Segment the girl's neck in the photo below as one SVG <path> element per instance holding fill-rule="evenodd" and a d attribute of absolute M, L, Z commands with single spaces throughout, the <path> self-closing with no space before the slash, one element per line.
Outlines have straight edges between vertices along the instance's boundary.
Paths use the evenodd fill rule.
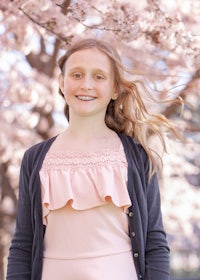
<path fill-rule="evenodd" d="M 119 138 L 115 132 L 106 126 L 105 122 L 94 122 L 94 119 L 92 122 L 86 121 L 75 122 L 75 123 L 71 120 L 69 124 L 68 128 L 59 135 L 54 143 L 51 148 L 51 151 L 56 153 L 64 151 L 89 152 L 94 152 L 99 151 L 103 149 L 111 150 L 115 147 L 117 147 L 121 144 Z"/>
<path fill-rule="evenodd" d="M 74 122 L 76 121 L 70 121 L 69 124 L 68 129 L 67 127 L 66 133 L 72 137 L 76 137 L 74 138 L 79 139 L 85 140 L 94 138 L 94 139 L 108 136 L 114 133 L 111 129 L 108 128 L 104 121 L 100 121 L 96 120 L 96 121 L 88 119 L 81 119 L 81 120 Z"/>

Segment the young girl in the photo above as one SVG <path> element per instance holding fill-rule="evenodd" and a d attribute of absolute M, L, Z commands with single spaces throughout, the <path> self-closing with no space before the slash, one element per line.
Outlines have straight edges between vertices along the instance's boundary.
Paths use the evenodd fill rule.
<path fill-rule="evenodd" d="M 150 148 L 147 143 L 147 137 L 151 132 L 156 132 L 160 138 L 164 140 L 160 127 L 165 126 L 174 132 L 173 128 L 167 120 L 161 115 L 150 115 L 143 102 L 135 82 L 125 79 L 125 71 L 116 50 L 107 43 L 96 39 L 84 39 L 73 45 L 59 61 L 61 72 L 59 79 L 60 91 L 66 102 L 65 113 L 69 122 L 67 129 L 55 137 L 31 147 L 25 154 L 22 162 L 20 176 L 18 213 L 16 229 L 11 246 L 8 260 L 7 279 L 34 280 L 134 280 L 138 279 L 165 280 L 169 279 L 169 250 L 162 222 L 160 206 L 160 197 L 156 174 L 157 164 Z"/>

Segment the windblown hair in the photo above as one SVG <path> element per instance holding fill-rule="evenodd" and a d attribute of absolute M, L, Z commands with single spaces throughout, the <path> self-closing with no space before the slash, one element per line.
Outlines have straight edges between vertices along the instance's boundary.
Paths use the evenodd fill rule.
<path fill-rule="evenodd" d="M 165 139 L 163 131 L 164 127 L 177 137 L 181 138 L 174 128 L 172 123 L 162 114 L 151 114 L 145 105 L 142 95 L 139 90 L 139 86 L 144 91 L 153 102 L 157 102 L 156 101 L 147 89 L 143 82 L 141 81 L 132 80 L 125 78 L 125 73 L 131 74 L 135 75 L 135 72 L 128 69 L 124 66 L 117 51 L 108 43 L 102 40 L 93 39 L 82 39 L 69 48 L 64 56 L 59 59 L 58 64 L 63 75 L 64 74 L 65 68 L 65 63 L 72 54 L 78 51 L 85 49 L 95 48 L 107 55 L 110 60 L 114 73 L 114 79 L 115 89 L 118 96 L 116 100 L 111 100 L 108 106 L 105 118 L 105 122 L 107 126 L 118 133 L 123 133 L 134 138 L 138 142 L 142 145 L 148 156 L 150 165 L 149 168 L 149 179 L 157 169 L 159 164 L 156 158 L 156 152 L 151 149 L 148 143 L 149 135 L 156 134 L 160 140 L 164 151 L 166 151 Z M 68 104 L 65 104 L 64 113 L 68 120 L 70 117 Z M 183 102 L 179 99 L 175 99 L 171 102 Z M 59 88 L 59 93 L 64 97 L 62 92 Z"/>

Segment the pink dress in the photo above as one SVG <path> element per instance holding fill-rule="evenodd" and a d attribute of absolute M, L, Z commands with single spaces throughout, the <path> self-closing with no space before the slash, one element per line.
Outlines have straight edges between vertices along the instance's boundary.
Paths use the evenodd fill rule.
<path fill-rule="evenodd" d="M 42 196 L 43 208 L 43 223 L 47 226 L 44 241 L 44 256 L 42 280 L 64 280 L 68 279 L 73 280 L 113 280 L 137 280 L 131 249 L 131 242 L 128 233 L 128 226 L 127 209 L 131 204 L 127 188 L 127 164 L 122 145 L 119 148 L 115 148 L 111 151 L 106 150 L 102 152 L 85 154 L 67 152 L 60 154 L 47 153 L 40 172 Z"/>

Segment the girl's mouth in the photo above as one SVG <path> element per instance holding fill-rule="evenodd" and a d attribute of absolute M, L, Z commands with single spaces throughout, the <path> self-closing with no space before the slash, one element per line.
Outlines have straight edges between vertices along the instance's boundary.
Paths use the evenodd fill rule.
<path fill-rule="evenodd" d="M 91 101 L 97 98 L 90 96 L 76 96 L 77 99 L 84 101 Z"/>

